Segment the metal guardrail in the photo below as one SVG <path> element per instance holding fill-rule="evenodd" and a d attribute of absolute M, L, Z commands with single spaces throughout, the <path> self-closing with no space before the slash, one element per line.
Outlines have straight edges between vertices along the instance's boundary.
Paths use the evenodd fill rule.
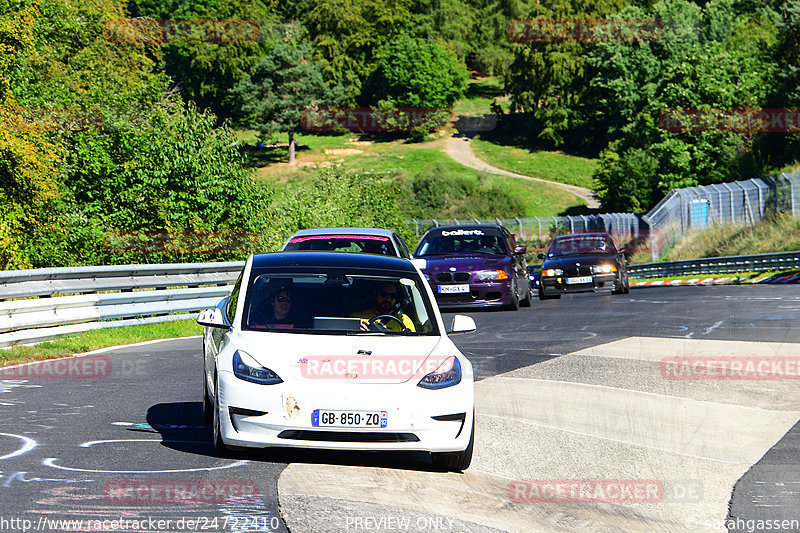
<path fill-rule="evenodd" d="M 800 269 L 800 251 L 782 253 L 720 257 L 633 265 L 628 268 L 629 277 L 633 279 L 688 275 L 721 274 L 749 272 L 786 271 Z"/>
<path fill-rule="evenodd" d="M 198 263 L 104 266 L 7 271 L 0 272 L 0 347 L 46 340 L 60 336 L 89 330 L 191 318 L 195 312 L 214 305 L 230 292 L 230 284 L 236 280 L 245 262 L 222 262 L 218 263 Z"/>

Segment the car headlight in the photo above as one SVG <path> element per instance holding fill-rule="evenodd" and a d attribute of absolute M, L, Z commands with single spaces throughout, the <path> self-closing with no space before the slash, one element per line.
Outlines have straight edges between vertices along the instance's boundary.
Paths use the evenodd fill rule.
<path fill-rule="evenodd" d="M 600 273 L 605 274 L 609 273 L 616 272 L 617 269 L 615 265 L 606 264 L 604 265 L 596 265 L 592 266 L 592 272 L 596 274 Z"/>
<path fill-rule="evenodd" d="M 508 275 L 505 271 L 501 270 L 483 270 L 485 271 L 480 271 L 475 274 L 475 281 L 480 281 L 501 280 L 508 279 Z"/>
<path fill-rule="evenodd" d="M 460 383 L 462 375 L 460 362 L 457 357 L 453 356 L 448 358 L 434 371 L 424 376 L 419 382 L 417 386 L 427 389 L 440 389 L 456 385 Z"/>
<path fill-rule="evenodd" d="M 542 272 L 542 276 L 552 277 L 557 276 L 562 276 L 563 274 L 563 270 L 561 269 L 547 269 Z"/>
<path fill-rule="evenodd" d="M 270 385 L 282 383 L 283 381 L 276 373 L 269 369 L 261 367 L 254 359 L 245 352 L 237 350 L 233 356 L 233 369 L 234 375 L 240 379 L 254 383 L 265 385 Z"/>

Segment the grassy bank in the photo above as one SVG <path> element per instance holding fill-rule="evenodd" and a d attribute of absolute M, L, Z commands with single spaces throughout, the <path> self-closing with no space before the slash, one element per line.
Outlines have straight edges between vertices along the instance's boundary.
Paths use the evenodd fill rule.
<path fill-rule="evenodd" d="M 202 329 L 193 318 L 188 320 L 112 328 L 107 329 L 90 331 L 31 346 L 17 346 L 4 350 L 0 350 L 0 367 L 31 361 L 51 359 L 82 353 L 102 348 L 165 338 L 172 338 L 198 335 L 202 333 Z"/>
<path fill-rule="evenodd" d="M 664 261 L 669 261 L 700 258 L 774 253 L 800 250 L 800 220 L 786 214 L 781 214 L 760 222 L 756 226 L 728 225 L 714 226 L 704 231 L 697 231 L 690 233 L 674 245 L 660 258 Z"/>
<path fill-rule="evenodd" d="M 473 138 L 472 147 L 476 156 L 494 166 L 505 170 L 533 177 L 592 189 L 592 176 L 599 160 L 553 151 L 538 150 L 505 144 L 499 139 L 485 139 L 480 137 Z"/>
<path fill-rule="evenodd" d="M 446 136 L 441 133 L 425 142 L 414 143 L 399 139 L 384 139 L 350 133 L 341 135 L 298 135 L 297 163 L 289 166 L 286 144 L 279 144 L 249 153 L 250 163 L 256 170 L 259 178 L 271 183 L 280 195 L 283 188 L 313 180 L 319 168 L 335 165 L 366 172 L 392 176 L 407 191 L 402 208 L 407 218 L 444 218 L 525 217 L 556 215 L 585 206 L 584 202 L 570 193 L 556 187 L 545 184 L 483 173 L 463 166 L 451 159 L 445 151 Z M 427 198 L 433 202 L 421 203 L 413 191 L 421 188 L 431 189 Z M 249 144 L 255 141 L 255 132 L 239 132 L 240 138 Z M 427 182 L 434 182 L 439 185 L 434 188 Z"/>

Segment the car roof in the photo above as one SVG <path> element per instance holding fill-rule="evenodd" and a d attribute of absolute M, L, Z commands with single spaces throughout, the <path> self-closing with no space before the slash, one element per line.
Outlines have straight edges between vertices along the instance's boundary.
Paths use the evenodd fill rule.
<path fill-rule="evenodd" d="M 596 232 L 591 233 L 577 233 L 566 235 L 558 236 L 553 240 L 562 240 L 579 238 L 584 237 L 610 237 L 609 233 Z"/>
<path fill-rule="evenodd" d="M 327 251 L 293 251 L 289 252 L 277 252 L 257 255 L 253 256 L 253 268 L 310 267 L 336 267 L 343 268 L 389 270 L 411 273 L 417 273 L 414 265 L 408 260 L 392 256 L 358 253 Z"/>
<path fill-rule="evenodd" d="M 461 225 L 456 225 L 438 226 L 428 230 L 423 237 L 431 233 L 439 231 L 471 230 L 479 229 L 482 230 L 490 230 L 502 232 L 506 232 L 508 231 L 504 226 L 495 224 L 496 225 L 486 224 L 465 224 Z"/>
<path fill-rule="evenodd" d="M 330 228 L 316 228 L 300 230 L 294 233 L 290 238 L 301 236 L 326 235 L 350 235 L 355 234 L 391 237 L 395 232 L 391 230 L 379 228 L 344 227 L 332 227 Z"/>

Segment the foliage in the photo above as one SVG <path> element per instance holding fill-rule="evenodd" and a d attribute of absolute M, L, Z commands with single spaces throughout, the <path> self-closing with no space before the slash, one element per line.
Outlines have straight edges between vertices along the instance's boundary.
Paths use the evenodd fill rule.
<path fill-rule="evenodd" d="M 485 175 L 479 175 L 478 180 L 463 176 L 448 175 L 440 165 L 434 165 L 413 178 L 408 186 L 409 193 L 405 195 L 406 209 L 410 217 L 421 218 L 428 218 L 432 212 L 441 217 L 486 218 L 520 214 L 525 211 L 520 199 L 501 187 L 491 184 Z M 473 201 L 480 197 L 480 202 Z"/>
<path fill-rule="evenodd" d="M 318 227 L 368 227 L 393 228 L 403 233 L 405 226 L 400 206 L 401 202 L 400 190 L 392 179 L 378 175 L 344 169 L 337 166 L 320 170 L 313 180 L 304 182 L 288 188 L 283 194 L 280 201 L 273 204 L 272 211 L 273 218 L 279 221 L 286 237 L 297 230 Z"/>
<path fill-rule="evenodd" d="M 450 108 L 459 97 L 463 96 L 466 85 L 467 74 L 464 65 L 459 62 L 455 54 L 444 49 L 435 43 L 402 34 L 381 48 L 379 52 L 380 59 L 371 84 L 372 99 L 379 107 Z"/>
<path fill-rule="evenodd" d="M 287 131 L 290 135 L 290 162 L 293 162 L 293 135 L 300 127 L 303 113 L 310 109 L 327 106 L 334 102 L 334 93 L 325 85 L 320 68 L 312 60 L 312 49 L 307 43 L 282 42 L 276 45 L 269 54 L 257 64 L 252 75 L 240 83 L 234 92 L 241 99 L 243 112 L 251 124 L 252 128 L 261 132 L 263 140 L 268 140 L 275 133 Z"/>
<path fill-rule="evenodd" d="M 256 63 L 268 53 L 277 35 L 278 22 L 262 1 L 246 2 L 239 0 L 213 0 L 201 3 L 184 1 L 168 3 L 136 2 L 133 15 L 159 20 L 170 19 L 184 21 L 194 21 L 198 24 L 209 21 L 242 21 L 242 27 L 220 31 L 215 37 L 219 42 L 204 40 L 171 40 L 168 35 L 164 43 L 164 70 L 177 84 L 179 91 L 185 99 L 195 102 L 200 109 L 210 108 L 217 116 L 228 117 L 237 113 L 238 108 L 229 91 L 240 83 L 252 70 Z M 218 28 L 227 28 L 221 24 Z"/>

